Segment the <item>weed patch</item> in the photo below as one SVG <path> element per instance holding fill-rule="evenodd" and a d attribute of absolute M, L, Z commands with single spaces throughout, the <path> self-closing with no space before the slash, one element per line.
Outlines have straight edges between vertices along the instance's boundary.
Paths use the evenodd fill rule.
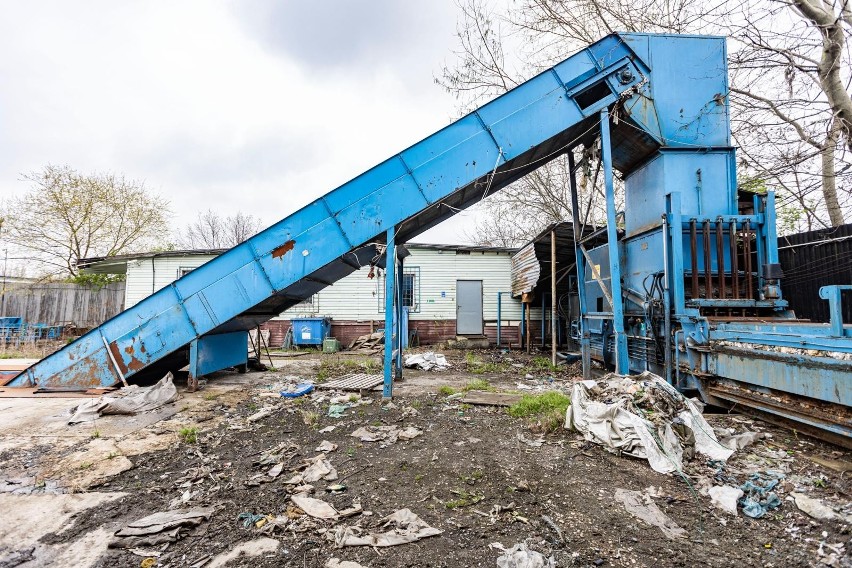
<path fill-rule="evenodd" d="M 570 398 L 562 393 L 552 391 L 537 395 L 524 395 L 518 403 L 509 407 L 507 411 L 512 416 L 516 418 L 525 418 L 533 429 L 545 432 L 552 432 L 558 430 L 564 422 L 565 413 L 570 403 Z"/>
<path fill-rule="evenodd" d="M 178 434 L 183 441 L 183 442 L 189 444 L 193 444 L 197 442 L 198 434 L 198 428 L 194 426 L 181 428 Z"/>
<path fill-rule="evenodd" d="M 490 384 L 488 380 L 484 379 L 475 379 L 475 380 L 468 382 L 464 388 L 463 387 L 463 392 L 467 392 L 472 390 L 493 392 L 498 390 Z"/>

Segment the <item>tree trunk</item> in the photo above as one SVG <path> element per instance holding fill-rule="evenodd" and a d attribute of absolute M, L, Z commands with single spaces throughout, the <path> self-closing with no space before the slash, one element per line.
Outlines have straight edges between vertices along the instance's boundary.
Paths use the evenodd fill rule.
<path fill-rule="evenodd" d="M 822 164 L 822 190 L 831 226 L 835 227 L 844 224 L 844 215 L 837 196 L 835 162 L 835 157 L 836 145 L 841 132 L 841 125 L 839 120 L 835 118 L 832 122 L 827 138 L 820 153 Z"/>
<path fill-rule="evenodd" d="M 820 83 L 841 130 L 845 137 L 847 146 L 852 150 L 852 97 L 846 90 L 841 75 L 841 70 L 843 63 L 842 57 L 845 43 L 845 31 L 843 27 L 843 19 L 827 9 L 825 4 L 818 0 L 794 0 L 794 4 L 802 14 L 818 28 L 822 36 L 822 54 L 818 69 Z"/>

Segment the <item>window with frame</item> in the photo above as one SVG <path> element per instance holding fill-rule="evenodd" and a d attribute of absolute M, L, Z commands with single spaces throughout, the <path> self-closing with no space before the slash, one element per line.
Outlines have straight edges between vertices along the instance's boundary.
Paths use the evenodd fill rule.
<path fill-rule="evenodd" d="M 300 313 L 315 313 L 319 311 L 318 299 L 317 294 L 314 294 L 287 310 Z"/>
<path fill-rule="evenodd" d="M 397 282 L 401 287 L 402 305 L 409 308 L 409 313 L 416 313 L 420 311 L 420 271 L 419 267 L 405 267 L 403 271 L 402 278 Z M 384 293 L 385 291 L 385 283 L 383 278 L 377 278 L 377 289 L 378 309 L 381 314 L 385 311 Z"/>
<path fill-rule="evenodd" d="M 180 278 L 188 274 L 193 271 L 196 267 L 179 267 L 177 270 L 177 278 Z"/>

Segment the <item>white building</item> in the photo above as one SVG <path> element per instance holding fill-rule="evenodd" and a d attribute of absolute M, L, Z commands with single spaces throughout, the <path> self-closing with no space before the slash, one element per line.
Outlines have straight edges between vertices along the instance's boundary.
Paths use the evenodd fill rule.
<path fill-rule="evenodd" d="M 498 312 L 498 292 L 500 296 L 503 342 L 517 342 L 521 313 L 521 302 L 511 297 L 511 256 L 516 249 L 492 247 L 437 245 L 410 243 L 405 246 L 410 254 L 404 261 L 402 286 L 404 305 L 409 308 L 409 328 L 416 330 L 420 342 L 426 344 L 461 335 L 486 335 L 492 342 L 496 340 Z M 345 345 L 358 336 L 384 326 L 384 281 L 382 271 L 377 268 L 370 279 L 371 268 L 365 267 L 322 290 L 305 302 L 288 310 L 266 324 L 272 333 L 271 345 L 280 344 L 294 317 L 326 316 L 332 318 L 332 334 Z M 167 251 L 81 261 L 81 267 L 90 272 L 126 273 L 125 308 L 133 305 L 174 280 L 221 254 L 221 250 Z M 532 320 L 540 320 L 540 309 L 533 309 Z"/>

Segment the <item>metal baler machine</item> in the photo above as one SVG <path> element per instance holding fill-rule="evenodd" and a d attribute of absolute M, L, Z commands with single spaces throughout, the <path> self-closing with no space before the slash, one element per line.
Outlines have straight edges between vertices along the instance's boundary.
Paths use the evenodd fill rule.
<path fill-rule="evenodd" d="M 829 326 L 795 321 L 782 296 L 783 277 L 778 266 L 773 196 L 738 193 L 735 155 L 730 132 L 725 38 L 621 33 L 609 35 L 332 191 L 161 290 L 24 371 L 11 384 L 48 389 L 105 386 L 190 365 L 190 379 L 245 361 L 246 332 L 379 257 L 397 259 L 395 244 L 415 236 L 551 160 L 567 153 L 575 172 L 574 150 L 584 149 L 581 160 L 601 157 L 607 197 L 606 245 L 593 247 L 577 242 L 580 317 L 577 324 L 586 375 L 594 358 L 622 373 L 651 369 L 675 385 L 720 406 L 745 406 L 848 445 L 852 437 L 849 412 L 852 377 L 852 329 L 841 322 L 838 308 Z M 387 263 L 385 299 L 389 330 L 399 304 L 393 281 L 399 260 Z M 615 172 L 624 182 L 624 211 L 616 211 Z M 386 378 L 390 374 L 395 333 L 386 336 Z M 823 299 L 839 307 L 841 289 L 827 286 Z M 572 179 L 573 210 L 577 212 L 577 187 Z"/>

